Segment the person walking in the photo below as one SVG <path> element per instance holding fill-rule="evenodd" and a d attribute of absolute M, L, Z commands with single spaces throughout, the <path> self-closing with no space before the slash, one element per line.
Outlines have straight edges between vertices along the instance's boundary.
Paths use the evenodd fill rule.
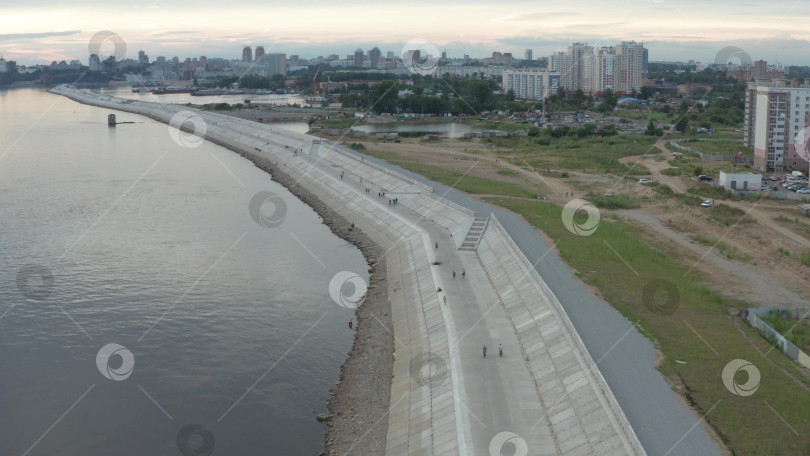
<path fill-rule="evenodd" d="M 466 271 L 463 267 L 461 271 L 462 278 L 465 278 L 466 274 Z"/>
<path fill-rule="evenodd" d="M 452 272 L 452 276 L 455 280 L 456 277 L 456 273 L 454 269 Z"/>
<path fill-rule="evenodd" d="M 501 344 L 499 344 L 499 356 L 502 357 L 503 353 L 503 345 Z"/>
<path fill-rule="evenodd" d="M 353 321 L 351 318 L 348 323 L 348 326 L 351 330 L 353 327 Z"/>
<path fill-rule="evenodd" d="M 436 241 L 435 246 L 435 248 L 438 249 L 438 244 Z"/>
<path fill-rule="evenodd" d="M 486 358 L 487 348 L 487 347 L 485 344 L 483 347 L 483 357 Z"/>

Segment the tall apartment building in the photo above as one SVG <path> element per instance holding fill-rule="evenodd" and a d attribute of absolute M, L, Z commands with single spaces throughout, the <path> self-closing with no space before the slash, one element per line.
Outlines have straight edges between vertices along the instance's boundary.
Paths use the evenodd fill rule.
<path fill-rule="evenodd" d="M 255 52 L 255 61 L 258 62 L 263 62 L 265 55 L 265 51 L 263 46 L 257 46 Z"/>
<path fill-rule="evenodd" d="M 622 41 L 616 48 L 617 60 L 618 67 L 616 84 L 618 93 L 629 93 L 634 90 L 638 91 L 642 88 L 643 76 L 644 48 L 642 43 Z"/>
<path fill-rule="evenodd" d="M 242 55 L 242 61 L 246 62 L 250 62 L 253 61 L 252 52 L 252 50 L 250 46 L 246 46 L 243 48 Z"/>
<path fill-rule="evenodd" d="M 361 67 L 363 66 L 364 56 L 364 52 L 362 49 L 358 48 L 354 53 L 354 66 L 357 67 Z"/>
<path fill-rule="evenodd" d="M 524 55 L 524 60 L 528 61 L 532 61 L 533 59 L 533 50 L 531 49 L 526 49 Z"/>
<path fill-rule="evenodd" d="M 377 66 L 381 57 L 381 50 L 377 47 L 373 47 L 368 53 L 368 55 L 370 63 L 372 69 L 377 68 Z"/>
<path fill-rule="evenodd" d="M 512 90 L 516 98 L 532 100 L 541 100 L 555 93 L 560 85 L 560 74 L 556 72 L 542 71 L 529 71 L 505 70 L 502 76 L 502 84 L 504 92 Z"/>
<path fill-rule="evenodd" d="M 596 49 L 584 43 L 574 43 L 564 52 L 556 52 L 549 57 L 549 70 L 558 72 L 561 77 L 561 85 L 567 91 L 581 90 L 586 93 L 594 93 L 598 94 L 607 89 L 626 94 L 641 89 L 648 59 L 648 53 L 641 43 L 632 41 L 619 43 L 616 47 L 603 47 Z"/>
<path fill-rule="evenodd" d="M 810 80 L 801 85 L 796 81 L 768 79 L 760 79 L 748 84 L 745 99 L 744 141 L 746 146 L 754 152 L 754 167 L 762 171 L 771 171 L 782 172 L 793 169 L 807 171 L 810 160 L 810 151 L 807 144 L 810 139 Z"/>

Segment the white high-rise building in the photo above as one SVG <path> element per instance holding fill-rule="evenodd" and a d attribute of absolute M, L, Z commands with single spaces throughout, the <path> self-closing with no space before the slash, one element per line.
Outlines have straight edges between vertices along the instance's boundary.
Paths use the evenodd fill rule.
<path fill-rule="evenodd" d="M 793 169 L 807 172 L 810 161 L 810 84 L 800 84 L 794 81 L 760 79 L 748 84 L 745 100 L 744 142 L 754 153 L 754 167 L 762 171 L 774 170 L 780 172 Z"/>
<path fill-rule="evenodd" d="M 622 41 L 616 48 L 617 60 L 618 67 L 617 91 L 621 93 L 631 93 L 633 90 L 638 91 L 642 88 L 644 61 L 644 48 L 642 43 Z"/>
<path fill-rule="evenodd" d="M 620 93 L 628 94 L 634 90 L 638 91 L 642 88 L 646 50 L 641 43 L 631 42 L 621 42 L 617 47 L 601 47 L 596 50 L 584 43 L 574 43 L 568 47 L 567 52 L 559 52 L 552 54 L 549 58 L 549 70 L 559 72 L 561 79 L 561 86 L 568 92 L 580 90 L 586 93 L 594 93 L 598 94 L 607 89 Z"/>
<path fill-rule="evenodd" d="M 615 48 L 611 47 L 601 47 L 594 56 L 594 73 L 592 86 L 595 93 L 600 93 L 608 89 L 616 91 L 615 81 L 616 65 L 616 57 Z"/>
<path fill-rule="evenodd" d="M 502 79 L 502 84 L 504 92 L 512 90 L 516 98 L 520 99 L 535 100 L 541 100 L 555 93 L 560 85 L 560 74 L 556 72 L 542 71 L 528 71 L 508 70 L 503 72 Z"/>
<path fill-rule="evenodd" d="M 99 56 L 96 54 L 91 54 L 89 58 L 89 71 L 94 71 L 92 72 L 101 71 L 101 62 Z"/>

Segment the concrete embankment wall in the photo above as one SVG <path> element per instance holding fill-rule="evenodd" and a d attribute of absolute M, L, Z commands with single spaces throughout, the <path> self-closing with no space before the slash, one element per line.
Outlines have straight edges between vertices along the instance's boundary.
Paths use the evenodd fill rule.
<path fill-rule="evenodd" d="M 206 123 L 206 139 L 237 152 L 258 164 L 271 163 L 346 219 L 352 222 L 387 252 L 388 294 L 391 301 L 395 347 L 388 432 L 387 453 L 391 455 L 422 454 L 457 454 L 465 451 L 452 381 L 431 383 L 413 377 L 413 364 L 425 363 L 425 355 L 448 361 L 451 357 L 446 319 L 436 291 L 437 284 L 431 271 L 434 252 L 424 232 L 388 205 L 388 198 L 372 198 L 379 189 L 400 200 L 398 204 L 447 229 L 459 246 L 473 222 L 473 212 L 433 195 L 432 188 L 328 144 L 318 143 L 311 137 L 213 113 L 195 111 Z M 537 385 L 538 396 L 542 399 L 561 451 L 587 442 L 594 454 L 644 454 L 629 424 L 556 299 L 496 220 L 486 231 L 480 246 L 479 256 L 513 323 L 520 322 L 515 328 Z M 97 94 L 60 90 L 53 90 L 77 101 L 146 116 L 167 123 L 177 113 L 190 110 L 184 107 L 123 100 Z M 372 199 L 365 192 L 340 180 L 341 171 L 349 179 L 371 188 Z M 294 160 L 292 151 L 297 149 L 307 156 Z"/>
<path fill-rule="evenodd" d="M 620 454 L 641 455 L 645 453 L 631 426 L 559 302 L 528 260 L 517 247 L 493 215 L 478 248 L 478 255 L 512 323 L 519 340 L 524 358 L 534 379 L 540 401 L 547 415 L 555 445 L 562 454 L 569 454 L 575 450 L 579 454 Z"/>

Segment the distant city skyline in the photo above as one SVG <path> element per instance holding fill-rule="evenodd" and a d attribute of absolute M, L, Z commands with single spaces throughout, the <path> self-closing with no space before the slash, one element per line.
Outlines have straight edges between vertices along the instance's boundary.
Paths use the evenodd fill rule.
<path fill-rule="evenodd" d="M 87 62 L 89 38 L 102 29 L 114 31 L 127 43 L 126 58 L 137 59 L 138 50 L 145 50 L 151 57 L 168 56 L 240 59 L 243 46 L 263 46 L 267 53 L 279 52 L 309 58 L 330 54 L 353 55 L 358 48 L 366 52 L 378 46 L 384 56 L 389 50 L 398 55 L 407 41 L 419 39 L 434 43 L 440 52 L 446 50 L 449 57 L 487 57 L 494 51 L 509 52 L 521 59 L 526 49 L 532 49 L 534 59 L 546 56 L 580 40 L 596 47 L 624 40 L 642 41 L 650 51 L 650 61 L 688 61 L 713 62 L 718 51 L 730 45 L 744 49 L 753 60 L 763 59 L 788 65 L 810 65 L 810 32 L 802 26 L 810 21 L 810 4 L 794 1 L 752 2 L 677 0 L 634 0 L 620 4 L 591 0 L 568 3 L 543 3 L 460 1 L 439 4 L 420 1 L 403 4 L 368 4 L 351 0 L 337 2 L 332 0 L 274 5 L 256 0 L 239 0 L 225 5 L 184 0 L 145 6 L 107 5 L 78 0 L 67 5 L 58 0 L 37 0 L 30 2 L 11 2 L 3 6 L 0 18 L 0 54 L 23 65 L 75 59 Z"/>

